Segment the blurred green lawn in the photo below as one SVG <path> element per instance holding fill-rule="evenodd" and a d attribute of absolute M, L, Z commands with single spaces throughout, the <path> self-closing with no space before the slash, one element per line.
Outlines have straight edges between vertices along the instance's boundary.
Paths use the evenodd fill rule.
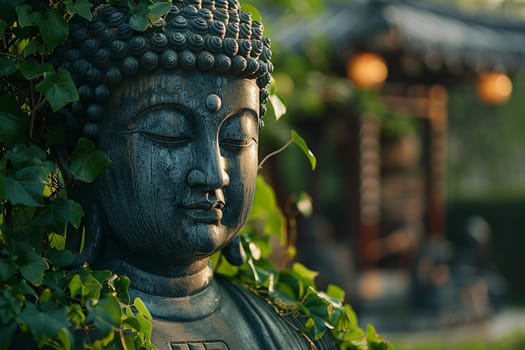
<path fill-rule="evenodd" d="M 397 350 L 468 350 L 525 350 L 525 330 L 517 332 L 514 332 L 501 338 L 494 340 L 484 340 L 480 339 L 473 340 L 451 341 L 446 339 L 424 340 L 412 340 L 408 342 L 405 342 L 401 340 L 394 340 L 392 341 Z"/>

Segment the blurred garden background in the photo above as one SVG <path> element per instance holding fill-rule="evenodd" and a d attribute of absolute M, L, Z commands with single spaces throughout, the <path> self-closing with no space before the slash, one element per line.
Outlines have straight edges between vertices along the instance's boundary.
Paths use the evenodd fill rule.
<path fill-rule="evenodd" d="M 525 349 L 525 279 L 522 272 L 525 241 L 525 136 L 525 0 L 301 0 L 252 0 L 266 24 L 274 53 L 276 91 L 286 104 L 287 114 L 279 122 L 267 115 L 262 137 L 261 158 L 286 142 L 292 129 L 299 131 L 318 158 L 317 169 L 312 172 L 301 150 L 292 147 L 267 162 L 262 170 L 290 221 L 290 239 L 298 246 L 295 259 L 322 273 L 317 280 L 321 286 L 334 282 L 346 289 L 348 302 L 356 309 L 361 322 L 371 322 L 385 335 L 391 334 L 399 349 L 437 349 L 453 343 L 463 349 Z"/>

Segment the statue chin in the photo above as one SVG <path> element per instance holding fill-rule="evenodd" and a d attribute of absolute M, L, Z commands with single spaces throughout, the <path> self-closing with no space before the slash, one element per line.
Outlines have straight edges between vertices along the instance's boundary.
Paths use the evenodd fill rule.
<path fill-rule="evenodd" d="M 114 241 L 116 252 L 106 252 L 106 256 L 115 254 L 122 257 L 141 257 L 141 260 L 156 261 L 161 261 L 164 266 L 172 265 L 180 267 L 193 264 L 197 260 L 207 258 L 228 244 L 238 232 L 246 220 L 247 207 L 240 214 L 230 217 L 231 212 L 225 210 L 227 218 L 213 221 L 202 219 L 198 220 L 182 212 L 171 211 L 173 215 L 170 220 L 151 209 L 155 207 L 144 207 L 141 202 L 125 201 L 114 201 L 115 197 L 103 195 L 99 196 L 105 201 L 103 206 L 105 218 L 108 224 L 105 230 L 108 238 Z M 158 217 L 164 217 L 164 220 L 153 221 Z M 162 269 L 156 270 L 161 274 Z M 121 205 L 116 203 L 126 202 Z M 234 222 L 233 226 L 228 224 Z"/>

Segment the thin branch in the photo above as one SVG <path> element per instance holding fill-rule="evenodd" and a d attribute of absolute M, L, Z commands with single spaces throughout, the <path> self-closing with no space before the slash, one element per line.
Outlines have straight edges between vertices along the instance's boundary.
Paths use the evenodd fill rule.
<path fill-rule="evenodd" d="M 259 169 L 262 169 L 263 166 L 266 161 L 270 158 L 284 151 L 293 141 L 294 140 L 290 139 L 284 145 L 278 149 L 270 153 L 263 158 L 259 164 Z"/>

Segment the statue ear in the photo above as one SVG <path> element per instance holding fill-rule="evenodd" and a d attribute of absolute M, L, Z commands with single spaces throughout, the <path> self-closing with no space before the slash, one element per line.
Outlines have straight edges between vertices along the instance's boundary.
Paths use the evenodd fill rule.
<path fill-rule="evenodd" d="M 222 249 L 222 252 L 227 261 L 231 264 L 235 266 L 239 266 L 243 264 L 246 260 L 246 254 L 242 246 L 239 236 L 235 236 L 229 244 Z"/>
<path fill-rule="evenodd" d="M 66 243 L 67 248 L 77 254 L 73 265 L 80 266 L 86 262 L 90 264 L 94 263 L 99 255 L 103 245 L 103 238 L 102 227 L 104 227 L 102 220 L 103 220 L 101 211 L 96 201 L 87 193 L 94 192 L 85 190 L 80 192 L 86 194 L 77 199 L 80 203 L 84 211 L 84 217 L 78 230 L 69 227 L 67 234 Z"/>

